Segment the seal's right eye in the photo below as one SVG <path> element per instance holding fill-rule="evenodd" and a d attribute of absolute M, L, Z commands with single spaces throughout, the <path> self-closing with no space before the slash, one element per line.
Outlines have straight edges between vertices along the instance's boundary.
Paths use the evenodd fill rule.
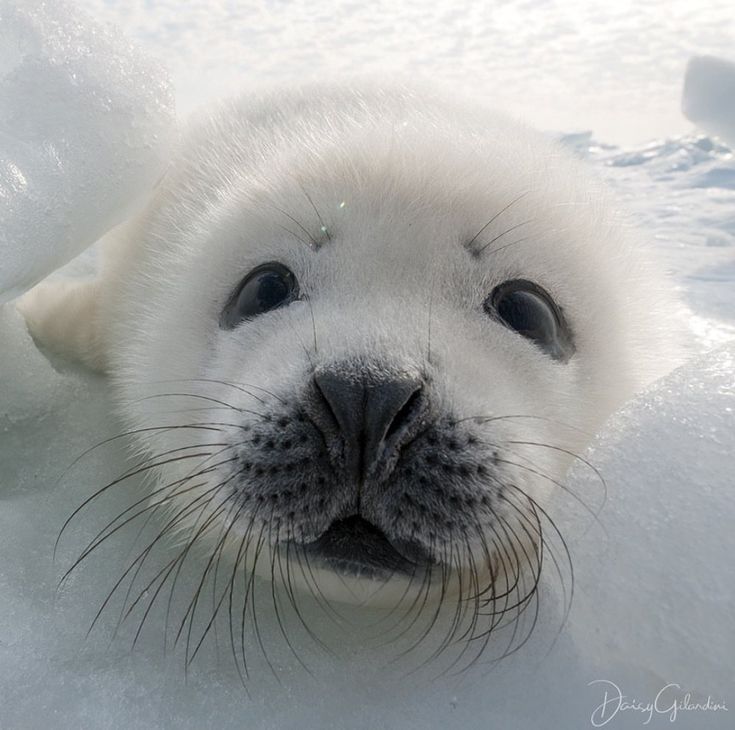
<path fill-rule="evenodd" d="M 224 329 L 232 329 L 244 320 L 249 320 L 261 314 L 289 304 L 298 298 L 299 291 L 297 277 L 286 267 L 276 261 L 258 266 L 249 273 L 233 293 L 225 307 L 220 318 L 220 327 Z"/>

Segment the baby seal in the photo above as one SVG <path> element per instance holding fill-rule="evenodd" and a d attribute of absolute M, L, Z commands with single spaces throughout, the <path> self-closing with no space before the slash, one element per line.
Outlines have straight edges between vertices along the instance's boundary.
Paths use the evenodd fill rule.
<path fill-rule="evenodd" d="M 107 237 L 100 274 L 93 282 L 42 283 L 19 303 L 37 340 L 110 374 L 123 417 L 142 453 L 142 468 L 156 471 L 149 504 L 164 515 L 162 533 L 229 557 L 237 567 L 306 588 L 332 600 L 389 603 L 420 593 L 423 606 L 458 593 L 517 608 L 532 594 L 548 510 L 572 460 L 612 409 L 669 368 L 677 352 L 671 326 L 673 306 L 659 270 L 645 261 L 634 235 L 618 220 L 599 185 L 560 146 L 479 104 L 413 86 L 321 85 L 238 98 L 199 119 L 190 128 L 144 213 Z"/>

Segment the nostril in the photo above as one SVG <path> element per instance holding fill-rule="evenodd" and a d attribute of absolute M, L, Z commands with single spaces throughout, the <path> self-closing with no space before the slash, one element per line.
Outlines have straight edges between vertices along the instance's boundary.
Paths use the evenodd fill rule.
<path fill-rule="evenodd" d="M 319 426 L 329 432 L 338 431 L 342 433 L 345 438 L 352 438 L 359 435 L 365 398 L 365 388 L 361 382 L 331 371 L 325 371 L 314 375 Z"/>
<path fill-rule="evenodd" d="M 320 429 L 327 425 L 330 431 L 339 429 L 340 425 L 338 416 L 332 404 L 335 399 L 335 393 L 330 379 L 322 375 L 314 377 L 314 402 L 311 404 L 317 408 L 311 408 L 312 414 L 317 411 Z"/>
<path fill-rule="evenodd" d="M 384 439 L 386 441 L 390 440 L 393 435 L 400 431 L 403 426 L 408 426 L 414 421 L 420 410 L 421 406 L 423 390 L 423 385 L 419 384 L 403 405 L 395 415 L 386 432 Z"/>
<path fill-rule="evenodd" d="M 411 426 L 417 421 L 423 402 L 423 383 L 419 378 L 398 375 L 380 382 L 370 384 L 366 400 L 364 420 L 367 439 L 377 455 L 382 449 L 383 444 L 393 448 L 400 447 L 399 440 L 411 430 Z"/>

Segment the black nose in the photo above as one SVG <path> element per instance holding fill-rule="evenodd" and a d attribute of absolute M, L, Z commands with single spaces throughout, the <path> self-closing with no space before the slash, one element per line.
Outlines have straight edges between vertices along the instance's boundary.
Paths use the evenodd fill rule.
<path fill-rule="evenodd" d="M 331 369 L 318 372 L 314 377 L 322 418 L 318 419 L 329 445 L 333 452 L 341 452 L 347 472 L 357 479 L 373 474 L 380 467 L 390 464 L 400 448 L 416 432 L 423 409 L 423 382 L 419 377 L 406 374 L 362 377 L 354 373 Z"/>

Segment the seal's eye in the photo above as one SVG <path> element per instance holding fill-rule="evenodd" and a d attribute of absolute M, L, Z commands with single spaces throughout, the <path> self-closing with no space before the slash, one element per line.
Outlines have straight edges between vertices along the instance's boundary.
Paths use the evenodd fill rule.
<path fill-rule="evenodd" d="M 242 321 L 251 319 L 261 314 L 289 304 L 299 297 L 298 283 L 294 274 L 285 266 L 276 262 L 259 265 L 248 274 L 231 296 L 220 317 L 220 326 L 224 329 L 232 329 Z"/>
<path fill-rule="evenodd" d="M 512 280 L 503 283 L 496 287 L 484 303 L 485 311 L 506 326 L 532 341 L 539 347 L 555 359 L 566 362 L 575 351 L 570 331 L 560 310 L 549 295 L 539 286 L 529 281 L 521 280 Z"/>

